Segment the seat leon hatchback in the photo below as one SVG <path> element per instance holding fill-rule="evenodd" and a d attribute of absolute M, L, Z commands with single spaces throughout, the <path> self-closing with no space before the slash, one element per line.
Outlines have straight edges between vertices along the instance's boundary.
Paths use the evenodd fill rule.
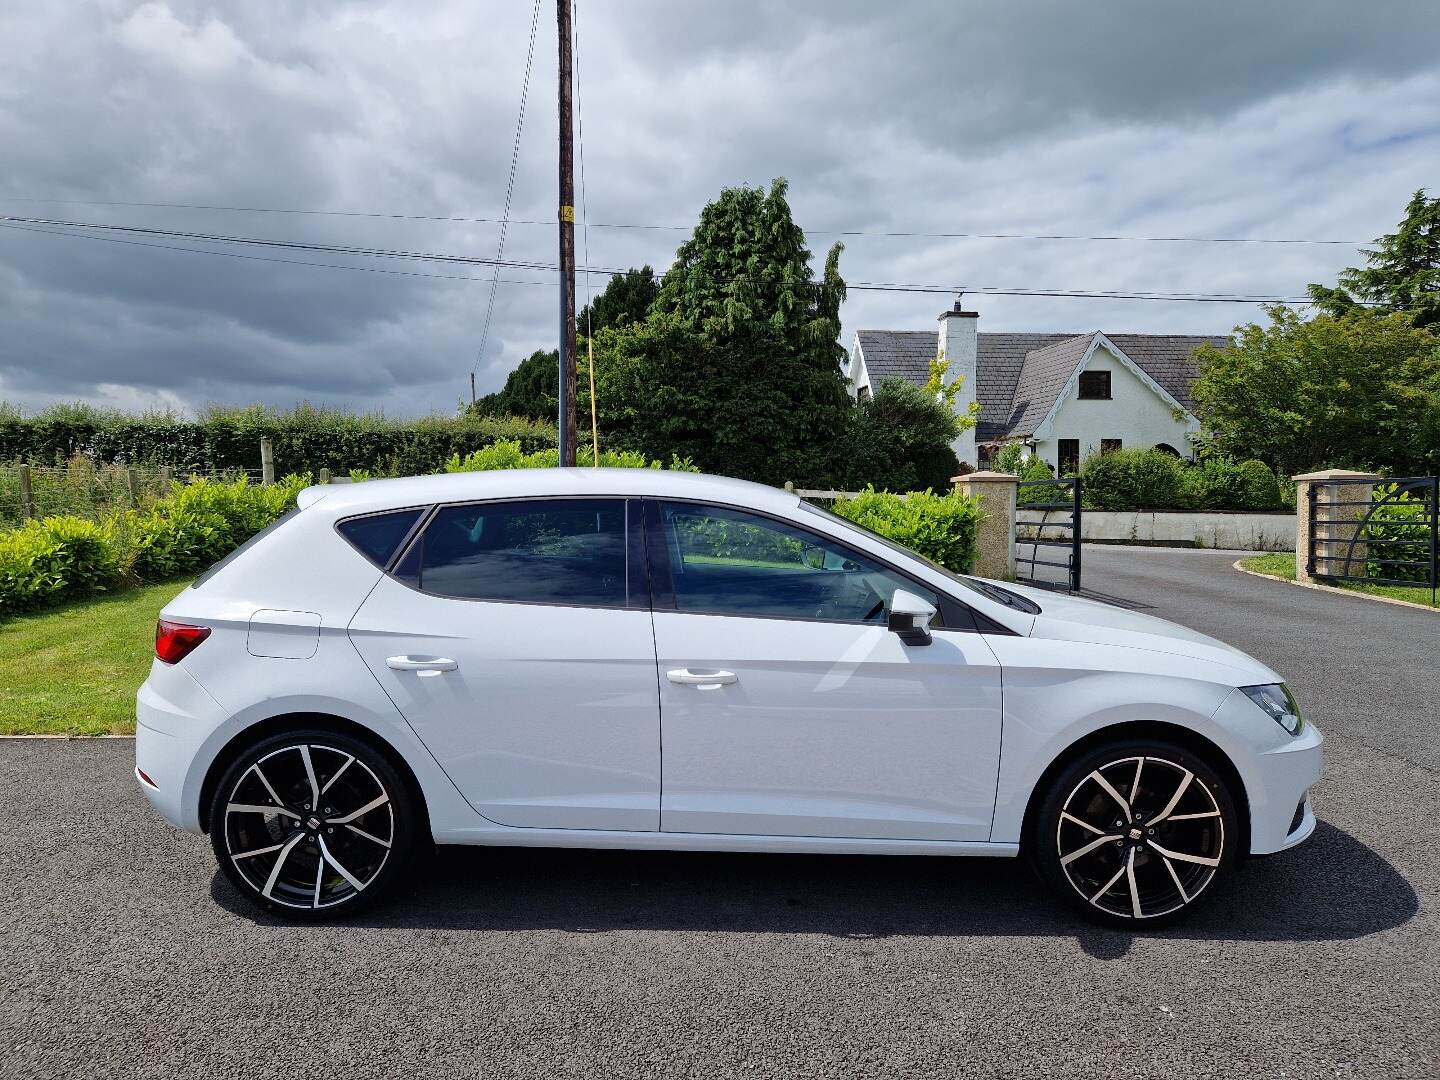
<path fill-rule="evenodd" d="M 955 574 L 784 491 L 729 479 L 652 470 L 558 469 L 455 474 L 305 489 L 295 510 L 201 576 L 163 609 L 151 673 L 138 693 L 137 781 L 162 816 L 181 828 L 209 834 L 221 871 L 256 906 L 300 920 L 349 914 L 404 879 L 412 854 L 429 843 L 714 851 L 1025 857 L 1055 892 L 1097 919 L 1127 925 L 1160 925 L 1209 898 L 1239 859 L 1295 846 L 1316 827 L 1306 793 L 1321 773 L 1321 739 L 1275 671 L 1223 643 L 1171 623 L 1101 603 Z"/>

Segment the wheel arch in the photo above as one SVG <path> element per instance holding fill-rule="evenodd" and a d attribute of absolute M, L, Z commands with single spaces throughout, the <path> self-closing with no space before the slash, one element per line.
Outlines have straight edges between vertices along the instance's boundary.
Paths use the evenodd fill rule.
<path fill-rule="evenodd" d="M 220 780 L 231 765 L 247 748 L 269 737 L 303 728 L 334 732 L 364 742 L 386 758 L 405 783 L 419 810 L 420 818 L 416 832 L 419 837 L 433 836 L 424 789 L 408 761 L 391 743 L 373 729 L 341 716 L 330 713 L 309 711 L 293 711 L 264 718 L 242 729 L 229 739 L 210 763 L 199 792 L 199 818 L 202 830 L 209 833 L 209 808 Z"/>
<path fill-rule="evenodd" d="M 1235 804 L 1239 836 L 1236 851 L 1240 858 L 1246 857 L 1250 849 L 1250 802 L 1243 778 L 1228 754 L 1212 740 L 1191 728 L 1162 721 L 1139 720 L 1113 724 L 1090 731 L 1065 747 L 1046 768 L 1032 788 L 1023 815 L 1019 842 L 1022 855 L 1028 853 L 1035 826 L 1035 817 L 1059 774 L 1072 762 L 1092 749 L 1105 743 L 1130 739 L 1151 739 L 1171 742 L 1195 754 L 1213 768 L 1227 784 Z"/>

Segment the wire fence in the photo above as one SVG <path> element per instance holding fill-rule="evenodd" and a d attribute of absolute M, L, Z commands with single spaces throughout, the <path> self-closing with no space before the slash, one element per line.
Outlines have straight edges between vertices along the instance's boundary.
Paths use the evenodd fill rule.
<path fill-rule="evenodd" d="M 28 519 L 64 514 L 96 519 L 121 509 L 142 508 L 166 494 L 173 484 L 197 477 L 230 481 L 245 477 L 258 484 L 262 477 L 261 470 L 232 469 L 213 471 L 180 471 L 167 468 L 97 463 L 79 456 L 63 466 L 0 465 L 0 529 L 16 527 Z"/>

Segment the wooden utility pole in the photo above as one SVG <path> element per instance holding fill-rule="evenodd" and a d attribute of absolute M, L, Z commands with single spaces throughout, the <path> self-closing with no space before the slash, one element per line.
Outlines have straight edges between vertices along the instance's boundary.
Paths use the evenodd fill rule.
<path fill-rule="evenodd" d="M 559 400 L 559 458 L 561 466 L 575 466 L 577 434 L 576 406 L 574 219 L 574 190 L 572 112 L 572 30 L 570 0 L 557 0 L 559 59 L 559 257 L 560 279 Z"/>

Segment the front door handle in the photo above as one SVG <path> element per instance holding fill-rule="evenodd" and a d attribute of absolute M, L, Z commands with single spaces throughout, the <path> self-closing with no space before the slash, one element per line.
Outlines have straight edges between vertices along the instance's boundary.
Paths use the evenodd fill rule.
<path fill-rule="evenodd" d="M 458 662 L 452 659 L 440 657 L 402 655 L 387 657 L 386 664 L 390 669 L 400 671 L 414 671 L 421 677 L 435 677 L 444 672 L 458 669 Z"/>
<path fill-rule="evenodd" d="M 729 671 L 695 671 L 687 668 L 667 671 L 667 678 L 672 684 L 693 686 L 701 690 L 715 690 L 724 685 L 733 684 L 739 681 L 738 675 Z"/>

